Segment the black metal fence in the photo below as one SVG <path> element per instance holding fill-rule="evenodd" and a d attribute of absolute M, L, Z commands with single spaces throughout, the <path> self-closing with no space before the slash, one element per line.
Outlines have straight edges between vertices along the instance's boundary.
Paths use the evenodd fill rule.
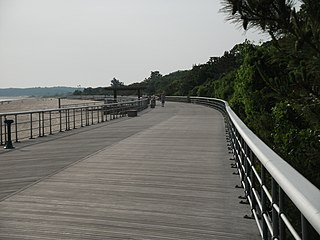
<path fill-rule="evenodd" d="M 67 131 L 78 128 L 104 122 L 126 116 L 129 110 L 135 110 L 140 111 L 148 107 L 148 102 L 147 98 L 142 100 L 132 101 L 108 104 L 92 105 L 88 106 L 86 105 L 74 107 L 68 107 L 53 109 L 49 109 L 33 111 L 15 112 L 0 113 L 0 144 L 5 145 L 8 139 L 8 130 L 4 120 L 13 120 L 13 123 L 11 124 L 12 140 L 18 142 L 24 139 L 32 139 L 37 137 L 41 137 L 59 132 Z"/>
<path fill-rule="evenodd" d="M 232 153 L 234 163 L 231 164 L 237 169 L 235 174 L 239 175 L 241 184 L 245 195 L 240 203 L 249 204 L 251 209 L 251 215 L 244 217 L 254 219 L 257 225 L 263 239 L 294 239 L 313 240 L 320 239 L 320 190 L 313 185 L 260 140 L 239 118 L 232 110 L 225 101 L 219 99 L 195 97 L 167 97 L 168 101 L 190 102 L 196 104 L 200 104 L 214 108 L 222 112 L 225 118 L 229 146 Z"/>

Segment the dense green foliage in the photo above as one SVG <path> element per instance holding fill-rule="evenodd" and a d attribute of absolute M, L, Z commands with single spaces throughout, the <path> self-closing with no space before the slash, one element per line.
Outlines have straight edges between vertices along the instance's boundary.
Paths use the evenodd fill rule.
<path fill-rule="evenodd" d="M 179 95 L 183 96 L 187 95 L 210 96 L 214 96 L 214 82 L 230 72 L 233 71 L 239 67 L 241 63 L 240 51 L 244 44 L 237 45 L 230 51 L 226 51 L 222 57 L 211 57 L 207 63 L 193 66 L 192 70 L 179 71 L 163 76 L 157 71 L 151 73 L 150 77 L 141 82 L 147 86 L 147 94 L 151 95 L 154 94 L 159 94 L 164 91 L 168 95 Z"/>
<path fill-rule="evenodd" d="M 297 13 L 294 1 L 278 0 L 256 1 L 243 1 L 225 0 L 223 11 L 227 13 L 231 21 L 242 24 L 244 29 L 252 27 L 270 34 L 272 41 L 259 47 L 250 47 L 246 49 L 246 56 L 242 65 L 237 72 L 235 80 L 235 91 L 230 101 L 237 111 L 250 127 L 292 165 L 320 188 L 320 102 L 319 98 L 320 90 L 320 81 L 319 77 L 320 65 L 320 2 L 316 0 L 303 0 L 299 11 Z"/>

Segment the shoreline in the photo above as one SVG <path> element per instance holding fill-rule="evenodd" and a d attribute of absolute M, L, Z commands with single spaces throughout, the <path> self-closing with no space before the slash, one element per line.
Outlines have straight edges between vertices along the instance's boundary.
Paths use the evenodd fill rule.
<path fill-rule="evenodd" d="M 30 98 L 32 97 L 26 96 L 17 96 L 19 97 L 11 96 L 1 96 L 0 99 L 0 103 L 2 102 L 15 101 L 25 99 Z"/>
<path fill-rule="evenodd" d="M 59 108 L 59 98 L 35 97 L 17 97 L 19 98 L 11 97 L 0 97 L 0 114 L 3 114 L 13 112 L 19 112 L 36 110 L 53 109 Z M 97 103 L 97 101 L 88 100 L 68 99 L 61 98 L 60 101 L 62 106 L 63 105 L 80 104 Z"/>

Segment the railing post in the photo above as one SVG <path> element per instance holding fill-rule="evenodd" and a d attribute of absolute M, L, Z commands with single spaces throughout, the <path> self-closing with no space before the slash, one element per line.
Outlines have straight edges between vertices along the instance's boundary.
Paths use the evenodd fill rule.
<path fill-rule="evenodd" d="M 18 123 L 17 114 L 15 114 L 15 142 L 18 143 L 19 142 L 18 137 Z"/>
<path fill-rule="evenodd" d="M 60 132 L 62 132 L 62 112 L 63 111 L 59 110 L 59 120 Z"/>
<path fill-rule="evenodd" d="M 69 131 L 70 129 L 70 109 L 67 109 L 66 112 L 66 131 Z"/>
<path fill-rule="evenodd" d="M 247 144 L 245 143 L 243 144 L 245 145 L 244 148 L 245 153 L 244 156 L 244 165 L 245 169 L 244 178 L 245 188 L 244 186 L 245 190 L 246 196 L 247 198 L 250 192 L 250 185 L 248 179 L 250 175 L 249 174 L 250 169 L 248 159 L 249 153 L 249 149 Z"/>
<path fill-rule="evenodd" d="M 252 169 L 251 169 L 250 173 L 251 183 L 252 184 L 250 192 L 251 193 L 252 209 L 252 210 L 256 212 L 257 203 L 256 198 L 253 192 L 253 189 L 255 189 L 256 181 L 256 177 Z M 251 150 L 250 152 L 250 156 L 252 167 L 256 166 L 255 165 L 255 156 L 252 152 Z M 253 215 L 253 212 L 252 213 Z"/>
<path fill-rule="evenodd" d="M 235 153 L 234 151 L 235 160 L 237 168 L 237 171 L 234 173 L 239 175 L 241 172 L 241 164 L 239 156 L 240 146 L 240 145 L 237 139 L 238 135 L 237 131 L 235 131 L 233 137 L 234 135 L 234 142 L 235 150 L 234 148 Z"/>
<path fill-rule="evenodd" d="M 6 144 L 7 140 L 7 127 L 5 123 L 4 130 L 4 141 Z M 4 117 L 4 120 L 8 119 L 7 118 L 6 114 Z"/>
<path fill-rule="evenodd" d="M 39 112 L 38 115 L 38 136 L 41 137 L 42 136 L 41 133 L 41 112 Z"/>
<path fill-rule="evenodd" d="M 70 109 L 67 110 L 68 122 L 68 130 L 70 130 L 71 121 L 70 118 Z"/>
<path fill-rule="evenodd" d="M 49 134 L 52 135 L 52 118 L 51 114 L 52 114 L 50 110 L 49 113 Z"/>
<path fill-rule="evenodd" d="M 121 104 L 121 108 L 120 113 L 121 113 L 121 117 L 124 117 L 125 116 L 124 112 L 125 114 L 125 105 L 123 104 Z M 141 103 L 142 105 L 142 102 Z"/>
<path fill-rule="evenodd" d="M 6 143 L 4 147 L 6 149 L 14 149 L 14 147 L 12 143 L 11 136 L 11 124 L 15 121 L 7 119 L 3 122 L 6 124 L 7 128 L 7 134 L 8 134 Z"/>
<path fill-rule="evenodd" d="M 101 115 L 101 122 L 104 122 L 104 106 L 102 106 L 100 107 Z"/>
<path fill-rule="evenodd" d="M 89 123 L 89 111 L 87 106 L 86 109 L 86 126 L 87 126 L 91 125 Z"/>
<path fill-rule="evenodd" d="M 92 107 L 91 110 L 91 125 L 95 124 L 94 123 L 94 107 Z"/>
<path fill-rule="evenodd" d="M 95 107 L 97 115 L 97 123 L 100 123 L 100 112 L 99 107 Z"/>
<path fill-rule="evenodd" d="M 245 176 L 243 175 L 245 174 L 243 169 L 244 163 L 243 165 L 244 158 L 244 154 L 242 150 L 243 148 L 243 140 L 241 137 L 239 141 L 240 142 L 239 145 L 239 163 L 240 177 L 242 186 L 245 190 L 244 180 Z"/>
<path fill-rule="evenodd" d="M 30 113 L 30 139 L 33 139 L 33 113 Z"/>
<path fill-rule="evenodd" d="M 0 144 L 2 147 L 3 143 L 3 132 L 2 127 L 3 129 L 2 122 L 2 116 L 0 116 Z"/>
<path fill-rule="evenodd" d="M 80 126 L 83 127 L 83 109 L 81 106 L 80 113 Z"/>
<path fill-rule="evenodd" d="M 115 107 L 115 119 L 118 119 L 119 106 L 118 102 L 117 105 Z M 138 105 L 138 103 L 135 104 Z"/>
<path fill-rule="evenodd" d="M 110 106 L 107 106 L 106 109 L 106 119 L 107 123 L 109 121 L 111 120 L 111 117 Z M 109 120 L 108 119 L 108 113 L 109 115 Z"/>
<path fill-rule="evenodd" d="M 278 193 L 277 195 L 278 186 L 277 182 L 272 178 L 272 219 L 273 235 L 273 239 L 277 239 L 279 236 L 279 215 L 275 208 L 274 209 L 273 205 L 278 203 Z"/>
<path fill-rule="evenodd" d="M 65 110 L 65 131 L 68 131 L 68 110 Z"/>
<path fill-rule="evenodd" d="M 261 163 L 261 179 L 262 183 L 261 188 L 261 194 L 262 212 L 262 217 L 261 215 L 262 221 L 263 239 L 267 240 L 268 238 L 268 229 L 266 221 L 264 218 L 265 218 L 265 214 L 267 214 L 267 199 L 266 194 L 263 188 L 264 185 L 265 187 L 266 181 L 266 172 L 265 168 Z"/>
<path fill-rule="evenodd" d="M 73 109 L 73 129 L 76 129 L 76 109 Z"/>
<path fill-rule="evenodd" d="M 284 240 L 286 239 L 286 235 L 285 224 L 281 216 L 283 214 L 284 208 L 284 193 L 280 186 L 279 188 L 279 238 L 280 240 Z"/>
<path fill-rule="evenodd" d="M 42 136 L 45 136 L 45 115 L 43 110 L 42 115 Z"/>
<path fill-rule="evenodd" d="M 110 121 L 113 120 L 114 112 L 114 106 L 113 105 L 109 106 L 111 107 L 110 112 Z"/>

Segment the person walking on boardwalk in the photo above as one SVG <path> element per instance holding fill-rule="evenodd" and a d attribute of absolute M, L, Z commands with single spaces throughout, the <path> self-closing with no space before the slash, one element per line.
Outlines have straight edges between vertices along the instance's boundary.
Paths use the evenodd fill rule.
<path fill-rule="evenodd" d="M 160 97 L 161 102 L 162 106 L 163 107 L 164 107 L 165 101 L 165 96 L 164 92 L 163 92 Z"/>

